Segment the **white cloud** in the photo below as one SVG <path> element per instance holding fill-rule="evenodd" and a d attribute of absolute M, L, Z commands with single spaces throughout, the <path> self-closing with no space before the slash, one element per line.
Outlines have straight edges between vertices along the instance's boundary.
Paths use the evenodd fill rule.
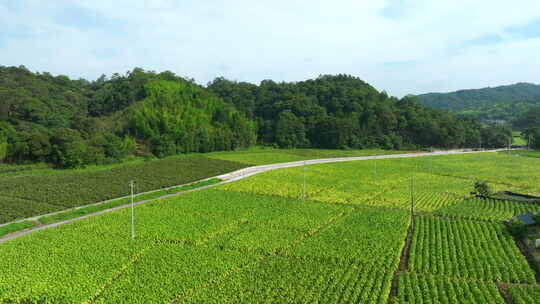
<path fill-rule="evenodd" d="M 536 38 L 516 38 L 506 32 L 507 28 L 523 26 L 540 18 L 540 2 L 525 0 L 517 2 L 501 1 L 406 1 L 397 0 L 387 1 L 264 0 L 258 1 L 238 0 L 172 1 L 164 0 L 142 1 L 58 1 L 50 2 L 21 0 L 19 5 L 0 5 L 0 34 L 0 65 L 25 65 L 30 69 L 93 79 L 102 74 L 123 73 L 137 66 L 153 70 L 169 70 L 205 83 L 217 76 L 254 82 L 269 78 L 279 81 L 294 81 L 329 73 L 348 73 L 358 76 L 393 95 L 431 91 L 442 91 L 526 81 L 537 82 L 540 77 L 540 62 L 535 59 L 539 44 Z M 490 43 L 485 37 L 499 35 L 503 40 Z M 22 26 L 33 35 L 16 35 Z M 384 14 L 387 5 L 392 5 L 392 14 Z M 473 45 L 467 45 L 467 41 L 478 41 Z"/>

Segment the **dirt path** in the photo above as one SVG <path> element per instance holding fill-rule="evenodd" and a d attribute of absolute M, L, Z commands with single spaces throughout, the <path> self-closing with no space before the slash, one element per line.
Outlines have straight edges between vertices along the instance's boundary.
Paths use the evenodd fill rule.
<path fill-rule="evenodd" d="M 412 236 L 414 232 L 415 218 L 416 214 L 411 217 L 411 221 L 407 230 L 407 234 L 400 258 L 400 262 L 397 269 L 395 271 L 392 279 L 390 293 L 388 299 L 388 303 L 391 303 L 392 299 L 397 296 L 397 292 L 399 276 L 402 272 L 406 272 L 408 269 L 408 264 L 410 253 L 410 247 L 412 240 Z"/>
<path fill-rule="evenodd" d="M 501 283 L 496 283 L 496 285 L 502 298 L 503 298 L 506 304 L 513 304 L 513 303 L 507 289 L 508 285 L 509 284 Z"/>
<path fill-rule="evenodd" d="M 152 201 L 168 198 L 195 191 L 197 191 L 236 181 L 261 173 L 278 169 L 297 167 L 307 165 L 330 163 L 368 160 L 405 158 L 431 156 L 459 154 L 482 153 L 491 153 L 499 151 L 500 149 L 495 150 L 478 151 L 462 150 L 458 150 L 418 153 L 410 153 L 385 155 L 352 157 L 330 158 L 283 163 L 255 166 L 242 169 L 229 173 L 217 176 L 212 178 L 220 178 L 222 182 L 194 189 L 176 193 L 138 202 L 133 205 L 137 206 Z M 111 212 L 122 209 L 131 207 L 131 204 L 128 204 L 104 210 L 79 217 L 36 227 L 26 230 L 20 231 L 0 237 L 0 243 L 2 243 L 38 231 L 59 226 L 87 218 Z M 20 222 L 27 220 L 36 221 L 40 216 L 15 221 Z M 66 211 L 54 213 L 41 216 L 48 216 L 61 213 Z M 105 202 L 91 204 L 94 205 L 100 204 Z M 6 225 L 11 223 L 5 223 L 0 226 Z M 90 205 L 80 207 L 85 207 Z"/>

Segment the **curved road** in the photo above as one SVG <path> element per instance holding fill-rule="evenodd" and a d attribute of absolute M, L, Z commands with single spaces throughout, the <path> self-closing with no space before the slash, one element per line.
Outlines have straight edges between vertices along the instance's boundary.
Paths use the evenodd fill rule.
<path fill-rule="evenodd" d="M 330 158 L 291 162 L 265 165 L 255 166 L 249 167 L 225 174 L 216 177 L 222 180 L 222 182 L 190 190 L 163 196 L 138 202 L 134 204 L 135 206 L 159 199 L 168 198 L 190 192 L 197 191 L 242 179 L 257 174 L 273 170 L 285 168 L 296 167 L 306 165 L 341 162 L 366 160 L 383 159 L 418 157 L 440 155 L 496 152 L 505 149 L 499 149 L 495 150 L 476 151 L 468 150 L 456 150 L 435 152 L 417 153 L 410 153 L 372 156 Z M 25 235 L 38 231 L 62 225 L 83 219 L 122 209 L 131 207 L 131 204 L 128 204 L 90 214 L 75 218 L 20 231 L 0 237 L 0 243 Z M 27 220 L 36 221 L 37 217 L 23 219 L 16 222 Z"/>

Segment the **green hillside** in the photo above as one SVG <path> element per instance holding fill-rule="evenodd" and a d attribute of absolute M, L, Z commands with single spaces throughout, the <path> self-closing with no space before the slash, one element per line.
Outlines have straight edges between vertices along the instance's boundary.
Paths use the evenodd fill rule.
<path fill-rule="evenodd" d="M 432 93 L 417 95 L 418 102 L 428 107 L 436 109 L 449 110 L 457 113 L 474 116 L 483 119 L 492 119 L 513 120 L 532 107 L 540 105 L 540 85 L 528 83 L 516 83 L 518 84 L 478 89 L 463 90 L 447 93 Z"/>
<path fill-rule="evenodd" d="M 167 71 L 158 73 L 137 68 L 123 75 L 102 76 L 93 82 L 84 79 L 72 80 L 65 76 L 31 72 L 24 67 L 0 67 L 0 160 L 10 164 L 49 163 L 59 168 L 78 168 L 95 164 L 99 165 L 117 163 L 130 158 L 143 158 L 164 157 L 179 154 L 234 150 L 253 146 L 257 144 L 282 148 L 369 149 L 414 149 L 423 148 L 498 147 L 505 146 L 512 135 L 508 129 L 482 126 L 478 121 L 422 106 L 410 97 L 396 98 L 379 91 L 360 79 L 349 75 L 322 75 L 315 79 L 290 83 L 265 80 L 258 85 L 217 78 L 206 86 L 198 85 L 194 80 L 181 77 Z"/>

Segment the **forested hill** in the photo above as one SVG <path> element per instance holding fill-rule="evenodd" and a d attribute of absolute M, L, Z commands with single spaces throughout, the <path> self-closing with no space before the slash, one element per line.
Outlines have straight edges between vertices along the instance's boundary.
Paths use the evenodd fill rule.
<path fill-rule="evenodd" d="M 221 78 L 216 79 L 208 85 L 209 89 L 227 102 L 235 104 L 238 109 L 257 121 L 259 141 L 263 143 L 274 143 L 281 147 L 361 148 L 378 147 L 393 149 L 424 147 L 451 147 L 478 146 L 481 128 L 475 120 L 460 118 L 452 114 L 430 109 L 416 103 L 415 99 L 407 97 L 402 99 L 390 97 L 384 92 L 379 92 L 368 84 L 357 78 L 347 75 L 327 76 L 295 83 L 278 83 L 268 80 L 257 85 L 231 81 Z"/>
<path fill-rule="evenodd" d="M 418 95 L 417 98 L 420 103 L 429 107 L 437 109 L 450 110 L 460 114 L 468 115 L 483 119 L 501 119 L 510 121 L 515 119 L 532 107 L 540 105 L 540 85 L 528 83 L 519 83 L 512 85 L 502 86 L 468 90 L 464 90 L 448 93 L 433 93 Z"/>
<path fill-rule="evenodd" d="M 477 147 L 481 141 L 484 147 L 505 145 L 510 134 L 505 128 L 483 127 L 475 120 L 424 107 L 410 97 L 399 99 L 378 91 L 360 79 L 348 75 L 322 76 L 315 79 L 293 83 L 277 83 L 270 80 L 263 81 L 258 85 L 217 78 L 206 86 L 197 85 L 193 80 L 180 77 L 171 72 L 154 73 L 137 68 L 123 75 L 102 76 L 95 81 L 72 80 L 65 76 L 54 76 L 48 73 L 34 73 L 23 67 L 0 67 L 0 161 L 13 163 L 36 162 L 49 162 L 59 167 L 79 167 L 89 164 L 103 164 L 120 161 L 131 155 L 150 157 L 161 157 L 181 153 L 231 150 L 262 144 L 288 148 L 300 147 L 413 149 L 424 147 Z"/>

